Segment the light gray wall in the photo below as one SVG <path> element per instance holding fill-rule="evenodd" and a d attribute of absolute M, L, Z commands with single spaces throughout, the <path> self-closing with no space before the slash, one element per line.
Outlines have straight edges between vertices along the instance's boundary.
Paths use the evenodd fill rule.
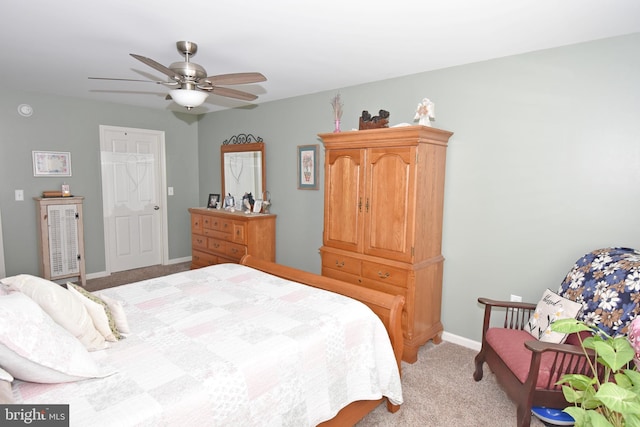
<path fill-rule="evenodd" d="M 190 222 L 185 210 L 198 202 L 197 142 L 197 116 L 129 106 L 94 102 L 18 91 L 4 90 L 0 102 L 0 207 L 2 214 L 7 275 L 22 273 L 38 274 L 38 262 L 35 203 L 31 198 L 41 195 L 43 190 L 57 190 L 65 180 L 70 186 L 72 194 L 84 196 L 85 250 L 87 274 L 105 271 L 104 236 L 102 214 L 101 180 L 99 140 L 99 124 L 165 131 L 165 147 L 168 185 L 174 187 L 175 195 L 168 197 L 169 259 L 190 257 Z M 34 178 L 32 170 L 32 150 L 71 151 L 72 177 Z M 28 102 L 34 109 L 33 117 L 25 118 L 18 115 L 17 105 Z M 23 202 L 14 201 L 14 189 L 23 189 L 25 198 Z"/>
<path fill-rule="evenodd" d="M 273 212 L 277 214 L 277 262 L 319 273 L 321 261 L 317 250 L 322 245 L 323 191 L 296 190 L 296 145 L 321 143 L 315 134 L 334 130 L 329 99 L 339 91 L 344 102 L 343 131 L 356 127 L 362 110 L 377 112 L 381 107 L 391 112 L 391 123 L 412 122 L 417 104 L 425 96 L 436 102 L 436 127 L 454 131 L 448 150 L 445 197 L 443 254 L 446 258 L 442 317 L 445 331 L 479 341 L 482 310 L 476 300 L 479 295 L 508 300 L 511 293 L 536 302 L 547 287 L 555 291 L 573 263 L 584 253 L 600 247 L 621 246 L 640 248 L 640 57 L 640 34 L 627 36 L 482 62 L 264 104 L 251 108 L 212 113 L 202 118 L 199 131 L 200 205 L 204 204 L 208 193 L 220 191 L 219 147 L 223 140 L 239 133 L 251 133 L 264 139 L 267 147 L 267 185 L 273 197 Z"/>
<path fill-rule="evenodd" d="M 479 341 L 482 312 L 476 301 L 478 296 L 506 299 L 513 293 L 535 302 L 547 287 L 555 290 L 575 260 L 589 250 L 609 246 L 640 247 L 640 119 L 640 34 L 520 55 L 205 115 L 199 118 L 161 111 L 7 91 L 0 100 L 0 197 L 8 274 L 36 273 L 35 209 L 30 197 L 59 186 L 61 179 L 32 178 L 31 149 L 71 151 L 74 175 L 69 181 L 73 193 L 87 196 L 85 219 L 93 218 L 86 236 L 88 272 L 104 270 L 104 256 L 99 173 L 98 124 L 165 130 L 167 143 L 168 185 L 175 187 L 176 195 L 169 198 L 170 258 L 179 258 L 190 255 L 188 206 L 204 206 L 208 193 L 220 192 L 220 146 L 223 140 L 239 133 L 251 133 L 266 140 L 267 183 L 277 215 L 277 262 L 314 272 L 321 271 L 318 250 L 322 243 L 323 186 L 318 191 L 296 190 L 296 146 L 321 143 L 316 134 L 334 130 L 329 100 L 339 91 L 344 101 L 343 131 L 356 127 L 362 110 L 377 112 L 381 107 L 391 112 L 391 123 L 412 122 L 416 106 L 424 96 L 436 102 L 436 126 L 455 132 L 448 148 L 443 249 L 445 268 L 442 320 L 447 332 Z M 16 105 L 26 102 L 35 106 L 35 116 L 26 120 L 17 115 Z M 26 202 L 13 202 L 13 189 L 24 188 Z"/>

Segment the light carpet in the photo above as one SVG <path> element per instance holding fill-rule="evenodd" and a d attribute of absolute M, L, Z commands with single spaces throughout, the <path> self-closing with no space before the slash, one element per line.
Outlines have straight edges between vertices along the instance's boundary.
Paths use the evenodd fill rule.
<path fill-rule="evenodd" d="M 403 374 L 402 378 L 404 402 L 399 411 L 394 414 L 388 412 L 385 404 L 379 406 L 358 423 L 358 427 L 388 426 L 443 427 L 512 427 L 516 425 L 516 407 L 499 386 L 494 375 L 485 364 L 483 379 L 476 383 L 473 379 L 475 350 L 447 342 L 436 345 L 430 341 L 419 350 L 418 361 L 414 364 L 402 363 Z M 544 423 L 532 416 L 531 427 L 544 427 Z"/>

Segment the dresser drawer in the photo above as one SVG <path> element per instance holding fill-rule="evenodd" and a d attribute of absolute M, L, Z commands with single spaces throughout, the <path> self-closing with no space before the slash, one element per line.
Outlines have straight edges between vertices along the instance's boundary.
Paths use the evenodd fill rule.
<path fill-rule="evenodd" d="M 227 233 L 221 232 L 223 231 L 213 230 L 215 229 L 208 230 L 204 229 L 204 234 L 210 237 L 217 239 L 226 241 L 230 241 L 231 239 L 231 235 Z"/>
<path fill-rule="evenodd" d="M 215 229 L 220 231 L 224 233 L 232 233 L 233 227 L 233 221 L 229 219 L 219 219 L 215 218 L 218 223 L 216 228 Z"/>
<path fill-rule="evenodd" d="M 365 278 L 400 287 L 406 288 L 407 284 L 408 274 L 407 270 L 393 267 L 387 265 L 363 261 L 362 264 L 362 276 Z"/>
<path fill-rule="evenodd" d="M 236 260 L 240 260 L 247 252 L 247 250 L 246 246 L 232 243 L 228 243 L 226 246 L 226 254 L 230 257 Z"/>
<path fill-rule="evenodd" d="M 208 238 L 208 241 L 207 248 L 212 251 L 217 253 L 224 254 L 226 253 L 227 249 L 227 245 L 228 243 L 226 241 L 214 238 Z"/>
<path fill-rule="evenodd" d="M 207 247 L 207 237 L 201 235 L 193 234 L 192 235 L 192 247 L 195 248 L 199 248 L 206 249 Z"/>
<path fill-rule="evenodd" d="M 202 267 L 217 264 L 217 257 L 214 255 L 194 250 L 192 252 L 192 265 L 196 267 Z"/>
<path fill-rule="evenodd" d="M 337 270 L 342 272 L 347 273 L 353 274 L 359 276 L 361 275 L 361 271 L 362 261 L 358 259 L 338 254 L 324 252 L 322 255 L 322 267 L 328 269 Z"/>
<path fill-rule="evenodd" d="M 202 233 L 203 228 L 202 223 L 202 215 L 196 214 L 192 214 L 191 217 L 191 225 L 192 233 L 194 233 L 198 234 Z"/>
<path fill-rule="evenodd" d="M 245 244 L 246 244 L 246 226 L 244 223 L 240 223 L 234 222 L 232 226 L 232 241 L 236 243 Z"/>

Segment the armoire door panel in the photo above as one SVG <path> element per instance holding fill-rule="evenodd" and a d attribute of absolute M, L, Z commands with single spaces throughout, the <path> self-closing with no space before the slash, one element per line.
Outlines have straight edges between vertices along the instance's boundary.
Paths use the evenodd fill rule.
<path fill-rule="evenodd" d="M 411 160 L 415 150 L 411 147 L 399 147 L 401 148 L 369 149 L 368 174 L 367 179 L 368 211 L 365 217 L 364 253 L 402 261 L 409 261 L 411 257 L 411 236 L 413 217 L 412 206 L 409 202 L 413 189 L 413 164 Z"/>
<path fill-rule="evenodd" d="M 363 191 L 363 176 L 364 150 L 356 149 L 346 149 L 344 150 L 336 150 L 328 154 L 326 161 L 326 169 L 325 184 L 330 190 L 325 192 L 325 219 L 324 240 L 328 246 L 349 250 L 361 251 L 362 243 L 359 237 L 362 229 Z"/>

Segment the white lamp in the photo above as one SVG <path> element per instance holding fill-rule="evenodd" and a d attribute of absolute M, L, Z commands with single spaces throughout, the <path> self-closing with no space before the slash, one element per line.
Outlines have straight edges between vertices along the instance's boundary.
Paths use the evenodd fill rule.
<path fill-rule="evenodd" d="M 193 89 L 174 89 L 170 91 L 170 95 L 173 100 L 178 104 L 185 107 L 189 110 L 195 107 L 199 106 L 205 101 L 209 94 L 206 92 Z"/>

